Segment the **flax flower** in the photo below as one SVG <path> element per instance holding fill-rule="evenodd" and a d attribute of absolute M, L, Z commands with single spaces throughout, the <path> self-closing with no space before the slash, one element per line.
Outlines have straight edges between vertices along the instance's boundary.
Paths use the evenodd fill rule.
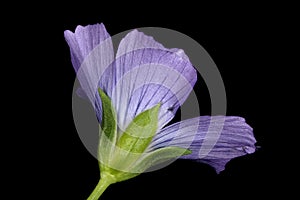
<path fill-rule="evenodd" d="M 197 79 L 196 71 L 183 50 L 166 48 L 152 38 L 136 30 L 130 32 L 121 40 L 115 57 L 111 38 L 102 23 L 97 25 L 78 26 L 74 33 L 68 30 L 64 33 L 71 52 L 71 60 L 85 96 L 90 100 L 95 110 L 100 126 L 98 157 L 101 177 L 99 183 L 88 199 L 98 199 L 106 188 L 111 184 L 132 178 L 145 171 L 173 159 L 190 159 L 209 164 L 214 167 L 217 173 L 224 170 L 226 163 L 233 158 L 255 152 L 255 140 L 252 129 L 242 117 L 228 116 L 201 116 L 184 120 L 174 124 L 166 126 L 172 119 L 178 109 L 188 97 Z"/>

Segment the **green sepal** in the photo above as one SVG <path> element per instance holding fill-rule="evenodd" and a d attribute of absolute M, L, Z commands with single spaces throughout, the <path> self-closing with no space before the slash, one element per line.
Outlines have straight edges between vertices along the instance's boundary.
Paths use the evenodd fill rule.
<path fill-rule="evenodd" d="M 151 167 L 154 167 L 162 163 L 174 160 L 181 156 L 190 154 L 193 151 L 183 148 L 170 146 L 170 147 L 161 148 L 151 152 L 147 153 L 140 154 L 140 158 L 133 163 L 125 170 L 127 171 L 122 171 L 110 168 L 106 168 L 106 172 L 107 172 L 112 175 L 116 180 L 118 182 L 130 179 L 144 172 Z"/>
<path fill-rule="evenodd" d="M 98 157 L 100 168 L 101 169 L 104 165 L 108 165 L 109 164 L 113 154 L 115 145 L 116 145 L 117 135 L 117 122 L 116 113 L 109 97 L 99 88 L 98 91 L 101 98 L 102 106 L 102 120 L 101 125 L 99 128 L 99 138 L 98 153 Z"/>
<path fill-rule="evenodd" d="M 137 115 L 127 127 L 123 133 L 120 133 L 119 139 L 114 147 L 114 151 L 109 160 L 109 162 L 106 162 L 106 169 L 112 168 L 115 174 L 115 171 L 126 172 L 130 172 L 130 167 L 142 156 L 144 151 L 149 145 L 153 138 L 156 133 L 158 124 L 158 115 L 160 104 L 157 105 Z"/>
<path fill-rule="evenodd" d="M 117 146 L 126 151 L 133 153 L 143 153 L 150 143 L 156 133 L 158 125 L 158 116 L 160 105 L 161 104 L 157 104 L 157 105 L 143 112 L 136 116 L 133 120 L 128 126 L 125 131 L 122 135 L 117 143 Z"/>
<path fill-rule="evenodd" d="M 137 173 L 141 173 L 145 171 L 151 167 L 154 167 L 162 163 L 166 162 L 171 161 L 185 155 L 191 154 L 192 152 L 191 150 L 179 147 L 171 146 L 167 147 L 166 147 L 155 150 L 151 152 L 145 153 L 143 155 L 135 164 L 133 168 L 131 168 L 131 171 Z"/>
<path fill-rule="evenodd" d="M 107 137 L 110 140 L 114 142 L 116 141 L 117 135 L 117 125 L 116 114 L 114 108 L 110 99 L 99 87 L 98 91 L 101 98 L 102 104 L 102 124 L 101 122 L 102 133 L 104 133 Z"/>
<path fill-rule="evenodd" d="M 116 113 L 109 97 L 99 88 L 99 93 L 102 103 L 102 119 L 98 152 L 98 156 L 101 173 L 101 177 L 104 179 L 109 179 L 111 183 L 118 182 L 130 179 L 144 172 L 149 168 L 172 159 L 175 159 L 183 155 L 191 154 L 190 150 L 177 147 L 169 147 L 161 148 L 151 152 L 145 152 L 151 142 L 157 131 L 158 125 L 158 115 L 160 107 L 160 103 L 152 108 L 145 111 L 136 116 L 121 135 L 118 141 Z"/>

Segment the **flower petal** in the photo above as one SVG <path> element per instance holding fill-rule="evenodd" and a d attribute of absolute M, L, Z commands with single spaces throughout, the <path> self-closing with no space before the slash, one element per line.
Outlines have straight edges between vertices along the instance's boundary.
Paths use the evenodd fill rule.
<path fill-rule="evenodd" d="M 182 50 L 172 49 L 167 49 L 157 42 L 151 37 L 147 36 L 135 30 L 128 34 L 121 42 L 117 53 L 116 64 L 116 85 L 113 92 L 112 101 L 115 105 L 118 113 L 118 122 L 121 129 L 126 128 L 129 123 L 133 120 L 135 116 L 161 102 L 159 117 L 159 129 L 171 120 L 179 107 L 185 101 L 192 89 L 196 81 L 197 77 L 196 71 Z"/>
<path fill-rule="evenodd" d="M 84 60 L 90 53 L 94 48 L 98 46 L 101 42 L 107 40 L 105 39 L 110 39 L 110 35 L 107 32 L 103 23 L 100 24 L 90 25 L 84 27 L 80 25 L 76 27 L 76 29 L 74 33 L 68 30 L 65 31 L 64 34 L 66 40 L 70 48 L 71 54 L 72 63 L 75 70 L 77 72 Z M 109 51 L 104 52 L 102 52 L 108 56 L 113 56 L 113 51 L 111 51 L 113 49 L 108 49 Z"/>
<path fill-rule="evenodd" d="M 77 74 L 77 77 L 81 85 L 82 89 L 91 102 L 94 107 L 96 107 L 96 110 L 98 118 L 101 119 L 101 101 L 97 92 L 98 84 L 101 78 L 101 89 L 104 91 L 113 84 L 114 78 L 115 73 L 113 71 L 113 67 L 111 67 L 111 63 L 113 62 L 114 56 L 112 41 L 103 24 L 94 24 L 96 25 L 81 26 L 77 26 L 77 27 L 74 33 L 68 30 L 64 32 L 65 38 L 70 48 L 71 54 L 71 58 L 73 66 Z M 95 96 L 97 99 L 96 101 Z"/>
<path fill-rule="evenodd" d="M 185 148 L 192 150 L 191 154 L 181 157 L 183 159 L 190 159 L 197 160 L 201 162 L 209 164 L 215 168 L 217 172 L 224 170 L 226 163 L 233 158 L 252 153 L 255 151 L 255 145 L 256 141 L 253 134 L 252 128 L 246 123 L 244 119 L 240 117 L 216 116 L 202 116 L 195 118 L 186 120 L 176 123 L 165 128 L 159 132 L 153 140 L 150 147 L 149 151 L 168 146 L 175 146 Z M 218 131 L 222 131 L 219 134 Z"/>

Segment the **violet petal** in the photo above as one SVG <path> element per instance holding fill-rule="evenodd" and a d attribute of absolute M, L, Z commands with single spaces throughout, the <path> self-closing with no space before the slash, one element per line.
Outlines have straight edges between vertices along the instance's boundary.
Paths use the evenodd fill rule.
<path fill-rule="evenodd" d="M 192 89 L 196 81 L 197 77 L 196 71 L 182 50 L 172 49 L 170 50 L 165 48 L 151 37 L 147 36 L 135 30 L 128 34 L 121 42 L 117 53 L 116 64 L 116 85 L 113 92 L 112 101 L 115 105 L 118 113 L 118 122 L 121 129 L 127 126 L 134 117 L 140 113 L 162 102 L 159 115 L 159 129 L 171 120 L 179 107 L 185 101 Z"/>
<path fill-rule="evenodd" d="M 89 99 L 96 110 L 97 116 L 101 121 L 101 101 L 98 94 L 97 90 L 100 79 L 102 80 L 101 85 L 102 90 L 107 91 L 109 86 L 110 88 L 113 83 L 114 79 L 114 74 L 109 66 L 113 63 L 114 55 L 113 48 L 111 39 L 105 28 L 103 24 L 94 24 L 96 25 L 81 26 L 77 26 L 77 27 L 74 33 L 68 30 L 64 32 L 65 38 L 70 48 L 71 54 L 71 58 L 73 66 L 75 70 L 82 89 L 81 92 L 83 91 Z M 106 73 L 106 77 L 102 75 Z M 103 77 L 106 79 L 104 81 Z"/>
<path fill-rule="evenodd" d="M 185 120 L 166 127 L 158 133 L 152 142 L 149 150 L 152 150 L 168 146 L 175 146 L 185 148 L 192 150 L 192 154 L 180 157 L 183 159 L 190 159 L 209 164 L 215 168 L 218 173 L 225 168 L 226 163 L 233 158 L 252 153 L 256 150 L 255 145 L 256 141 L 253 134 L 252 128 L 247 124 L 243 118 L 231 116 L 201 116 L 196 118 Z M 221 134 L 216 134 L 217 130 L 221 130 Z M 215 141 L 215 143 L 211 143 L 208 141 Z M 219 129 L 221 125 L 224 128 Z M 209 152 L 204 155 L 203 152 Z"/>

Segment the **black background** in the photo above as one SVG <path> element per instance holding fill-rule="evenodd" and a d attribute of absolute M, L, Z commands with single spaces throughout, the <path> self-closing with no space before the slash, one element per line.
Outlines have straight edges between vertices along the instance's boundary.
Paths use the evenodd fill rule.
<path fill-rule="evenodd" d="M 130 10 L 124 9 L 120 12 L 112 6 L 101 6 L 90 4 L 76 9 L 69 7 L 59 9 L 56 7 L 45 13 L 40 9 L 35 16 L 25 20 L 22 37 L 28 37 L 22 49 L 32 49 L 26 63 L 30 66 L 26 71 L 31 76 L 26 76 L 26 104 L 24 113 L 35 112 L 33 120 L 26 119 L 26 127 L 30 127 L 34 140 L 28 153 L 33 157 L 33 161 L 27 161 L 29 165 L 25 182 L 33 177 L 37 177 L 35 190 L 39 191 L 45 198 L 64 199 L 85 199 L 93 190 L 99 179 L 99 173 L 97 161 L 87 151 L 81 142 L 74 126 L 72 114 L 72 92 L 75 75 L 71 64 L 69 48 L 63 37 L 64 30 L 74 31 L 77 25 L 85 25 L 104 22 L 108 32 L 113 35 L 126 30 L 141 27 L 163 27 L 176 30 L 190 36 L 205 48 L 215 62 L 223 78 L 227 95 L 227 115 L 243 116 L 254 129 L 254 133 L 260 148 L 256 153 L 234 159 L 227 164 L 226 170 L 217 175 L 211 167 L 190 161 L 178 161 L 163 169 L 150 173 L 143 174 L 133 179 L 112 185 L 106 190 L 101 199 L 115 199 L 119 198 L 142 199 L 146 198 L 161 199 L 178 199 L 229 198 L 260 197 L 265 194 L 279 193 L 277 181 L 282 178 L 281 161 L 278 148 L 280 139 L 276 125 L 279 117 L 278 95 L 283 96 L 284 91 L 278 87 L 279 71 L 272 63 L 277 55 L 269 53 L 274 48 L 275 34 L 279 17 L 269 7 L 255 6 L 242 6 L 238 9 L 217 9 L 213 6 L 190 6 L 177 8 L 153 6 L 153 10 L 135 9 Z M 195 91 L 202 100 L 201 111 L 205 114 L 209 114 L 209 96 L 203 81 L 200 79 L 195 87 Z"/>

